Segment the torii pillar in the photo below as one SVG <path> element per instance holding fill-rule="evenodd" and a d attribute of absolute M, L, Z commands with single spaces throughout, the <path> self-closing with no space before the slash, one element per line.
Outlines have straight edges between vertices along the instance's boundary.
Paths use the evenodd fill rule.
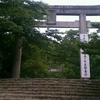
<path fill-rule="evenodd" d="M 80 49 L 80 65 L 81 69 L 80 67 L 81 78 L 84 79 L 89 79 L 90 77 L 90 64 L 89 55 L 87 54 L 82 54 L 83 50 L 81 49 Z M 83 13 L 79 15 L 79 31 L 80 37 L 80 41 L 84 42 L 88 42 L 88 36 L 87 29 L 86 18 L 86 14 L 83 14 Z"/>

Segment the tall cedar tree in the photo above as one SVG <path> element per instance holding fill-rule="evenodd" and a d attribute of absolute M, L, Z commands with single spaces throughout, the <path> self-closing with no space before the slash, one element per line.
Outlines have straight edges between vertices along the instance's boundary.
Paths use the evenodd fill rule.
<path fill-rule="evenodd" d="M 36 33 L 35 28 L 37 25 L 39 20 L 44 20 L 43 15 L 47 13 L 47 8 L 49 7 L 45 4 L 41 2 L 35 2 L 31 0 L 0 0 L 0 36 L 4 37 L 2 36 L 6 34 L 11 35 L 13 35 L 15 41 L 15 45 L 14 49 L 15 47 L 14 59 L 14 63 L 12 69 L 12 78 L 19 78 L 20 76 L 21 61 L 22 51 L 22 46 L 23 38 L 26 38 L 26 36 L 30 36 L 30 35 L 33 29 Z M 3 40 L 3 38 L 1 38 L 0 41 L 1 42 L 0 45 L 1 45 L 0 52 L 0 60 L 1 58 L 0 63 L 1 63 L 0 65 L 2 65 L 2 55 L 3 57 L 2 50 L 3 44 L 1 44 Z"/>

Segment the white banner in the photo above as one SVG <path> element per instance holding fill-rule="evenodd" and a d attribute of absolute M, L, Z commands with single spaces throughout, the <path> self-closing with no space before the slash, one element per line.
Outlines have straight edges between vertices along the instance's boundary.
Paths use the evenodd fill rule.
<path fill-rule="evenodd" d="M 81 48 L 80 52 L 81 66 L 81 78 L 90 78 L 90 64 L 89 55 L 87 54 L 82 54 L 83 50 Z M 88 42 L 88 34 L 80 34 L 80 41 L 84 42 Z"/>

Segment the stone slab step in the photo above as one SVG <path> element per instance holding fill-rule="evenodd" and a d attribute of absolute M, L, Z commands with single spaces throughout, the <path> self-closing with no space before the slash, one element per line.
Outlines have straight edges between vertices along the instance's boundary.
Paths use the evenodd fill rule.
<path fill-rule="evenodd" d="M 0 83 L 0 87 L 3 86 L 23 86 L 21 85 L 26 86 L 24 85 L 29 86 L 45 86 L 43 85 L 47 86 L 52 85 L 53 86 L 57 85 L 55 86 L 67 86 L 65 85 L 70 86 L 79 86 L 83 87 L 84 86 L 88 87 L 89 86 L 93 86 L 94 87 L 98 85 L 99 87 L 100 85 L 100 83 L 96 84 L 96 83 L 91 84 L 89 83 L 52 83 L 54 82 L 50 83 L 36 83 L 32 82 L 28 83 L 20 83 L 22 82 L 19 83 L 15 82 L 17 83 L 13 83 L 7 82 L 9 83 Z"/>
<path fill-rule="evenodd" d="M 100 100 L 100 80 L 82 80 L 68 79 L 70 80 L 62 79 L 0 79 L 0 100 Z"/>
<path fill-rule="evenodd" d="M 69 96 L 89 96 L 94 97 L 92 96 L 100 97 L 100 94 L 96 93 L 86 93 L 82 94 L 84 93 L 81 93 L 77 92 L 79 93 L 71 92 L 2 92 L 1 94 L 0 92 L 0 96 L 9 95 L 13 96 L 16 95 L 20 96 L 19 95 L 21 96 L 26 95 L 30 96 L 33 95 L 47 95 L 45 96 L 49 95 L 56 96 L 54 95 L 59 96 L 59 95 L 62 96 L 66 96 L 64 95 Z"/>
<path fill-rule="evenodd" d="M 96 83 L 100 83 L 100 81 L 98 80 L 90 80 L 76 79 L 53 79 L 49 78 L 45 79 L 38 78 L 40 79 L 36 78 L 38 79 L 23 79 L 19 78 L 21 79 L 0 79 L 0 82 L 23 82 L 21 83 L 26 82 L 26 83 L 29 82 L 35 82 L 42 83 L 40 82 L 44 83 L 42 82 L 48 82 L 48 83 L 52 82 L 52 81 L 56 83 L 57 82 L 61 82 L 62 83 L 67 82 L 71 82 L 74 83 L 72 82 L 81 83 L 86 83 L 84 82 L 88 83 L 92 83 L 95 82 Z"/>
<path fill-rule="evenodd" d="M 47 95 L 49 96 L 42 95 L 38 96 L 40 95 L 32 96 L 24 96 L 26 95 L 20 96 L 15 95 L 17 96 L 13 96 L 9 95 L 8 97 L 8 95 L 5 97 L 0 97 L 0 100 L 6 100 L 4 99 L 8 100 L 12 100 L 16 99 L 17 100 L 22 100 L 20 99 L 25 100 L 100 100 L 100 97 L 90 97 L 76 96 L 57 96 Z"/>
<path fill-rule="evenodd" d="M 35 94 L 43 93 L 47 94 L 47 93 L 51 94 L 49 93 L 53 94 L 51 93 L 56 94 L 56 93 L 61 94 L 65 94 L 63 95 L 67 94 L 71 94 L 76 95 L 81 94 L 85 95 L 85 94 L 92 95 L 100 95 L 100 90 L 94 90 L 96 91 L 91 90 L 93 91 L 89 90 L 85 90 L 71 89 L 65 89 L 67 90 L 61 89 L 63 90 L 57 89 L 59 90 L 51 89 L 45 89 L 47 88 L 43 89 L 38 89 L 40 88 L 35 89 L 29 88 L 31 89 L 18 89 L 18 88 L 13 90 L 12 87 L 10 90 L 9 87 L 7 91 L 7 89 L 3 90 L 0 91 L 0 94 L 5 93 L 19 93 L 17 94 L 22 93 Z M 84 93 L 84 94 L 83 94 L 83 93 Z"/>

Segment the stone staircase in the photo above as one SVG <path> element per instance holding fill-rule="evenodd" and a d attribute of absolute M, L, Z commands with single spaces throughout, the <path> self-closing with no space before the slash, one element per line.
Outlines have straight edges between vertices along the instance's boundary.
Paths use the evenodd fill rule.
<path fill-rule="evenodd" d="M 100 80 L 92 80 L 70 79 L 0 79 L 0 100 L 100 100 Z"/>

